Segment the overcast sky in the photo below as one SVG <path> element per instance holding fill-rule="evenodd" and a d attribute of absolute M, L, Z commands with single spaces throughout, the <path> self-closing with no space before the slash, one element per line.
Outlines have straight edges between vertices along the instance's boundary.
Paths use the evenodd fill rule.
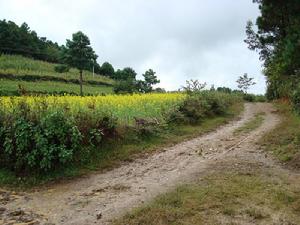
<path fill-rule="evenodd" d="M 89 36 L 93 47 L 99 56 L 98 61 L 101 65 L 105 60 L 111 62 L 115 68 L 132 67 L 138 72 L 139 76 L 146 70 L 150 68 L 154 69 L 161 81 L 160 86 L 170 90 L 175 90 L 181 87 L 187 79 L 198 79 L 211 85 L 236 88 L 236 81 L 238 76 L 247 73 L 254 78 L 258 84 L 251 88 L 251 92 L 258 93 L 265 93 L 265 80 L 261 72 L 262 68 L 257 53 L 248 50 L 244 41 L 246 20 L 255 20 L 259 13 L 257 6 L 250 0 L 104 0 L 0 0 L 0 18 L 14 21 L 18 24 L 25 22 L 40 35 L 64 45 L 66 40 L 71 38 L 72 33 L 81 30 Z"/>

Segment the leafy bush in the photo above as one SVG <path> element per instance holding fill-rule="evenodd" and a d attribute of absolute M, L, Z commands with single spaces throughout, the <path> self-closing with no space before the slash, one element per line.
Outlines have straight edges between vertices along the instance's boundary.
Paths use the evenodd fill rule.
<path fill-rule="evenodd" d="M 202 121 L 206 116 L 207 112 L 209 111 L 210 107 L 209 103 L 199 95 L 192 95 L 187 98 L 182 105 L 179 110 L 180 110 L 188 122 L 194 124 L 192 123 L 197 123 Z"/>
<path fill-rule="evenodd" d="M 264 95 L 256 95 L 255 97 L 255 101 L 258 102 L 266 102 L 267 100 L 266 96 Z"/>
<path fill-rule="evenodd" d="M 157 119 L 149 119 L 135 118 L 135 130 L 139 136 L 145 137 L 150 136 L 156 135 L 159 133 L 160 133 L 161 124 L 160 123 Z"/>
<path fill-rule="evenodd" d="M 243 97 L 244 100 L 248 102 L 254 102 L 255 100 L 255 95 L 251 94 L 244 94 Z"/>
<path fill-rule="evenodd" d="M 229 106 L 236 102 L 241 101 L 240 95 L 230 94 L 214 91 L 203 91 L 201 92 L 193 93 L 189 95 L 180 107 L 179 110 L 175 110 L 170 113 L 169 120 L 181 123 L 187 122 L 193 124 L 198 123 L 208 117 L 225 114 Z"/>
<path fill-rule="evenodd" d="M 81 135 L 74 123 L 71 119 L 66 118 L 62 112 L 56 111 L 47 114 L 38 121 L 33 122 L 24 116 L 18 116 L 11 121 L 7 122 L 2 122 L 3 126 L 1 130 L 1 146 L 3 146 L 2 153 L 6 160 L 5 166 L 18 173 L 23 172 L 33 171 L 43 172 L 65 164 L 71 161 L 74 153 L 80 147 Z"/>

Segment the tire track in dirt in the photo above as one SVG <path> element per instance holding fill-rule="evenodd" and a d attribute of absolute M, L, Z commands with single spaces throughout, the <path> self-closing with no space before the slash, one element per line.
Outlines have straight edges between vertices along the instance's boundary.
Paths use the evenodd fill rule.
<path fill-rule="evenodd" d="M 267 103 L 247 103 L 243 114 L 238 121 L 234 121 L 222 127 L 215 131 L 202 136 L 176 145 L 172 147 L 166 148 L 161 152 L 142 159 L 138 159 L 133 162 L 102 174 L 95 174 L 64 184 L 59 184 L 47 190 L 42 190 L 31 193 L 25 193 L 21 196 L 5 204 L 5 210 L 7 211 L 2 213 L 2 222 L 8 218 L 9 213 L 21 210 L 30 214 L 39 215 L 35 222 L 42 224 L 49 222 L 56 224 L 84 225 L 91 224 L 109 224 L 111 220 L 119 216 L 133 208 L 143 203 L 152 199 L 156 196 L 169 190 L 182 183 L 191 181 L 202 172 L 207 171 L 210 165 L 221 160 L 233 151 L 239 151 L 240 146 L 245 142 L 252 144 L 264 133 L 270 131 L 279 122 L 279 118 L 273 113 L 272 105 Z M 232 132 L 253 118 L 255 114 L 265 112 L 263 124 L 257 129 L 245 135 L 234 136 Z M 1 211 L 0 213 L 0 225 L 1 223 Z"/>

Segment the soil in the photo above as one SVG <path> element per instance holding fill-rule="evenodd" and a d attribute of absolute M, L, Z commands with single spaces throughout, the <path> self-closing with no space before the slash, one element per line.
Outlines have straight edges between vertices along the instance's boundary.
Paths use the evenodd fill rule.
<path fill-rule="evenodd" d="M 280 119 L 270 103 L 246 103 L 244 111 L 240 118 L 218 129 L 203 136 L 166 148 L 162 151 L 144 158 L 139 159 L 107 172 L 95 174 L 65 183 L 53 185 L 46 189 L 37 190 L 33 192 L 17 193 L 0 189 L 0 224 L 61 224 L 74 225 L 107 224 L 134 208 L 152 199 L 159 194 L 166 192 L 183 183 L 190 182 L 202 176 L 206 176 L 212 171 L 226 169 L 226 165 L 245 172 L 252 167 L 262 166 L 266 171 L 271 169 L 279 173 L 290 173 L 281 168 L 280 164 L 267 155 L 256 143 L 263 134 L 270 131 L 279 123 Z M 234 131 L 253 118 L 257 113 L 263 113 L 264 121 L 260 127 L 247 133 L 233 135 Z M 299 174 L 290 174 L 294 178 L 299 180 Z"/>

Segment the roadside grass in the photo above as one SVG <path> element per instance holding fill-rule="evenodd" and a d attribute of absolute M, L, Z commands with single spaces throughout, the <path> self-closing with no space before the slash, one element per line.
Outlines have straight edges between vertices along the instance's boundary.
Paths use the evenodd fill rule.
<path fill-rule="evenodd" d="M 97 148 L 100 149 L 86 149 L 86 151 L 92 151 L 94 155 L 85 161 L 80 166 L 76 165 L 71 165 L 61 170 L 53 171 L 46 175 L 34 175 L 26 178 L 18 177 L 12 173 L 2 169 L 0 169 L 0 186 L 5 186 L 9 188 L 18 188 L 23 189 L 50 184 L 52 182 L 57 182 L 81 176 L 94 171 L 98 172 L 114 168 L 119 166 L 125 162 L 129 162 L 133 160 L 153 153 L 186 140 L 194 138 L 203 134 L 214 130 L 218 127 L 227 123 L 238 116 L 243 111 L 243 103 L 238 103 L 231 106 L 227 113 L 225 115 L 207 119 L 198 125 L 175 125 L 165 130 L 154 136 L 154 135 L 142 138 L 138 138 L 134 134 L 132 139 L 120 141 L 113 141 Z M 82 159 L 84 159 L 84 155 L 81 155 Z"/>
<path fill-rule="evenodd" d="M 279 224 L 300 224 L 300 197 L 297 190 L 284 183 L 280 183 L 271 179 L 267 176 L 259 175 L 261 171 L 254 171 L 250 174 L 243 174 L 226 170 L 226 172 L 218 171 L 206 177 L 200 181 L 194 184 L 184 185 L 171 192 L 159 196 L 154 201 L 147 205 L 136 209 L 119 220 L 114 221 L 113 225 L 138 225 L 142 224 L 153 225 L 180 225 L 187 225 L 191 224 L 196 225 L 235 224 L 270 224 L 279 217 L 283 222 Z"/>
<path fill-rule="evenodd" d="M 246 123 L 242 126 L 238 128 L 234 131 L 234 135 L 246 134 L 259 127 L 260 127 L 264 120 L 264 115 L 266 114 L 262 112 L 255 115 L 253 119 Z"/>
<path fill-rule="evenodd" d="M 279 114 L 281 117 L 281 121 L 279 125 L 271 132 L 262 137 L 259 144 L 263 146 L 265 150 L 272 152 L 280 161 L 284 162 L 295 169 L 300 169 L 300 116 L 293 112 L 292 107 L 288 103 L 284 102 L 276 102 L 275 105 Z"/>
<path fill-rule="evenodd" d="M 19 95 L 19 85 L 21 85 L 28 94 L 63 94 L 61 93 L 70 94 L 75 94 L 79 95 L 80 91 L 80 88 L 78 84 L 60 82 L 50 81 L 31 81 L 14 80 L 0 79 L 0 95 L 4 96 L 14 96 Z M 90 94 L 94 95 L 105 94 L 110 94 L 114 92 L 111 86 L 97 85 L 92 85 L 84 84 L 83 87 L 84 94 Z"/>

